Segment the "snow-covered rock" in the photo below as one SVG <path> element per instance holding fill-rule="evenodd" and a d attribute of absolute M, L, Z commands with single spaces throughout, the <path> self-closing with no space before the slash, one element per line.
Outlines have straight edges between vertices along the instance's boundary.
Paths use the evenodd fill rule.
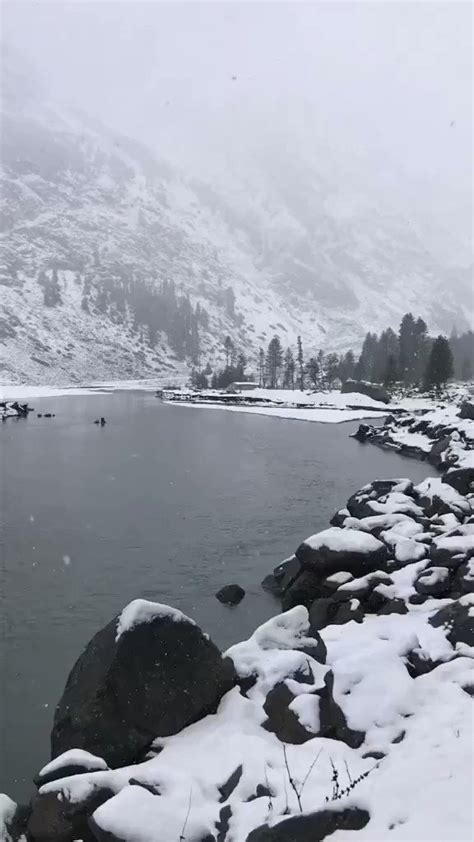
<path fill-rule="evenodd" d="M 104 758 L 112 766 L 134 761 L 151 743 L 155 737 L 176 733 L 188 724 L 212 711 L 235 680 L 231 663 L 223 659 L 220 652 L 192 621 L 176 609 L 143 600 L 135 600 L 126 607 L 120 615 L 96 634 L 76 663 L 69 677 L 61 700 L 56 710 L 52 735 L 53 758 L 69 749 L 80 748 Z"/>

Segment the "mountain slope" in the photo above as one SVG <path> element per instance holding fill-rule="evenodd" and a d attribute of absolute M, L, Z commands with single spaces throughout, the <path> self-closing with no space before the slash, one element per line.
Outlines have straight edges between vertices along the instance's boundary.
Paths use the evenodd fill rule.
<path fill-rule="evenodd" d="M 253 362 L 259 348 L 278 332 L 284 345 L 293 344 L 300 333 L 309 353 L 320 347 L 339 351 L 359 344 L 367 329 L 380 329 L 410 308 L 424 315 L 433 329 L 449 328 L 453 322 L 463 323 L 462 308 L 443 287 L 447 272 L 428 254 L 406 222 L 374 207 L 367 197 L 346 193 L 304 160 L 293 161 L 276 150 L 249 163 L 246 171 L 213 186 L 194 178 L 185 179 L 177 169 L 155 158 L 136 142 L 116 135 L 84 116 L 52 105 L 15 58 L 8 60 L 3 79 L 2 172 L 4 262 L 0 278 L 0 377 L 45 382 L 154 375 L 172 379 L 183 374 L 191 363 L 216 365 L 223 360 L 223 340 L 228 333 Z M 163 285 L 173 283 L 170 313 L 163 315 Z M 55 279 L 58 295 L 47 303 L 47 288 Z M 148 309 L 156 311 L 153 324 L 147 318 Z M 137 315 L 140 295 L 142 315 Z"/>

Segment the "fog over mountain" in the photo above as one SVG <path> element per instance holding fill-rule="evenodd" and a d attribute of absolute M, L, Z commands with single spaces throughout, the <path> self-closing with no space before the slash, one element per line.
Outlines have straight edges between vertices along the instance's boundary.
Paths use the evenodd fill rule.
<path fill-rule="evenodd" d="M 7 375 L 27 377 L 133 376 L 170 367 L 170 375 L 189 362 L 189 348 L 176 348 L 164 321 L 150 347 L 144 340 L 131 290 L 138 283 L 174 281 L 180 294 L 208 313 L 199 326 L 200 360 L 218 361 L 226 333 L 251 356 L 278 331 L 289 345 L 301 334 L 309 350 L 358 348 L 366 331 L 396 324 L 408 308 L 424 317 L 434 332 L 468 325 L 472 314 L 470 229 L 472 158 L 471 8 L 465 3 L 209 3 L 22 2 L 4 4 L 3 114 L 6 262 L 2 321 Z M 62 288 L 61 303 L 44 311 L 38 273 L 56 268 Z M 84 336 L 92 334 L 96 345 L 112 348 L 109 359 L 95 349 L 93 362 L 85 351 Z M 90 306 L 81 308 L 85 288 Z M 225 298 L 231 288 L 236 305 Z"/>

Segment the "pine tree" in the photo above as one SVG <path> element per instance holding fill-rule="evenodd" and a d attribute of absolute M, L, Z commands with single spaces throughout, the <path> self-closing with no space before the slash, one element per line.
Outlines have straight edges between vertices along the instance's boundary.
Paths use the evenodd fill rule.
<path fill-rule="evenodd" d="M 224 342 L 224 348 L 226 360 L 226 368 L 229 367 L 231 356 L 234 351 L 234 346 L 230 336 L 227 336 Z"/>
<path fill-rule="evenodd" d="M 356 364 L 354 354 L 352 350 L 349 350 L 341 359 L 339 365 L 339 376 L 342 382 L 343 382 L 354 377 L 355 366 Z"/>
<path fill-rule="evenodd" d="M 404 384 L 410 385 L 416 382 L 416 374 L 415 367 L 417 339 L 416 338 L 416 325 L 414 317 L 411 313 L 407 313 L 402 319 L 399 331 L 399 364 L 400 376 Z"/>
<path fill-rule="evenodd" d="M 266 383 L 265 370 L 265 354 L 264 350 L 261 346 L 258 353 L 259 373 L 259 387 L 265 387 Z"/>
<path fill-rule="evenodd" d="M 361 353 L 355 369 L 355 375 L 357 379 L 373 381 L 375 378 L 375 371 L 377 363 L 378 351 L 378 338 L 376 334 L 368 332 L 365 337 Z"/>
<path fill-rule="evenodd" d="M 377 351 L 373 370 L 374 380 L 376 383 L 385 382 L 385 377 L 388 367 L 390 357 L 395 357 L 398 361 L 399 353 L 399 344 L 398 337 L 394 331 L 389 327 L 381 333 L 378 340 Z"/>
<path fill-rule="evenodd" d="M 428 389 L 434 387 L 439 391 L 453 375 L 453 357 L 449 342 L 446 337 L 439 335 L 433 343 L 426 368 L 425 377 L 425 384 Z"/>
<path fill-rule="evenodd" d="M 308 378 L 313 386 L 313 387 L 318 388 L 320 381 L 320 366 L 317 359 L 312 356 L 307 363 L 305 368 Z"/>
<path fill-rule="evenodd" d="M 236 367 L 237 371 L 237 375 L 235 379 L 240 382 L 245 380 L 245 369 L 247 365 L 247 360 L 245 356 L 242 352 L 238 353 Z"/>
<path fill-rule="evenodd" d="M 382 378 L 382 382 L 387 386 L 394 384 L 397 381 L 398 377 L 397 356 L 393 353 L 388 356 L 384 373 Z"/>
<path fill-rule="evenodd" d="M 331 353 L 327 355 L 325 362 L 326 379 L 327 383 L 330 388 L 333 386 L 334 382 L 338 376 L 339 372 L 339 359 L 336 353 Z"/>
<path fill-rule="evenodd" d="M 278 383 L 279 372 L 283 361 L 283 352 L 280 340 L 275 334 L 268 346 L 266 361 L 267 365 L 267 370 L 269 378 L 269 387 L 273 389 L 277 387 Z"/>
<path fill-rule="evenodd" d="M 414 340 L 414 349 L 413 372 L 414 382 L 419 384 L 422 383 L 427 364 L 430 348 L 428 337 L 427 325 L 422 318 L 418 318 L 415 323 Z"/>
<path fill-rule="evenodd" d="M 284 369 L 283 382 L 284 388 L 290 389 L 294 389 L 295 381 L 295 362 L 293 354 L 291 348 L 287 348 L 285 353 L 284 364 Z"/>
<path fill-rule="evenodd" d="M 297 354 L 298 376 L 298 387 L 302 392 L 304 389 L 304 377 L 305 371 L 303 350 L 301 336 L 297 336 Z"/>

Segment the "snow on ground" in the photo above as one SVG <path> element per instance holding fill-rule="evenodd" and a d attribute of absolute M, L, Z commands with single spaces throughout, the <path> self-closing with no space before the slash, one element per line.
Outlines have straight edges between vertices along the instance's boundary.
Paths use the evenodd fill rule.
<path fill-rule="evenodd" d="M 259 415 L 291 420 L 306 421 L 325 423 L 339 423 L 376 417 L 380 417 L 380 413 L 360 410 L 326 409 L 321 408 L 309 409 L 283 408 L 268 406 L 259 407 L 253 406 L 226 406 L 219 404 L 200 404 L 181 402 L 177 405 L 199 409 L 215 409 Z"/>
<path fill-rule="evenodd" d="M 286 761 L 305 812 L 356 805 L 369 811 L 371 820 L 359 835 L 362 840 L 459 840 L 471 839 L 472 725 L 472 700 L 462 688 L 472 677 L 472 660 L 457 656 L 441 630 L 426 624 L 430 612 L 422 607 L 407 615 L 371 616 L 361 623 L 328 626 L 322 633 L 328 652 L 326 666 L 294 647 L 310 644 L 307 610 L 300 605 L 258 628 L 249 640 L 232 647 L 228 652 L 240 674 L 256 675 L 256 682 L 244 697 L 236 687 L 225 695 L 216 713 L 184 729 L 181 733 L 155 741 L 161 753 L 144 763 L 112 771 L 100 771 L 67 778 L 44 785 L 40 791 L 64 793 L 68 800 L 79 801 L 96 785 L 110 787 L 116 794 L 95 811 L 93 818 L 101 833 L 135 842 L 175 842 L 182 836 L 191 842 L 205 838 L 218 819 L 222 801 L 218 790 L 240 766 L 241 775 L 225 803 L 230 807 L 229 840 L 244 842 L 252 829 L 266 822 L 272 825 L 285 819 L 285 812 L 299 814 L 299 805 L 286 768 Z M 282 680 L 296 696 L 291 709 L 310 732 L 319 728 L 318 690 L 329 667 L 335 675 L 334 698 L 343 708 L 349 726 L 367 733 L 361 749 L 351 748 L 341 741 L 316 736 L 299 745 L 283 745 L 274 734 L 262 727 L 265 717 L 263 706 L 268 690 Z M 437 669 L 414 680 L 405 669 L 404 658 L 417 646 L 425 655 L 445 662 Z M 341 790 L 363 773 L 369 774 L 336 803 L 332 801 L 333 767 L 337 770 Z M 338 830 L 331 838 L 338 842 L 356 838 L 352 832 Z M 258 786 L 269 788 L 271 796 L 256 797 Z M 308 675 L 304 683 L 290 678 L 297 672 Z M 369 752 L 385 752 L 383 759 L 364 756 Z"/>
<path fill-rule="evenodd" d="M 109 394 L 119 391 L 140 391 L 153 392 L 162 387 L 166 381 L 162 378 L 148 378 L 139 380 L 122 380 L 93 382 L 89 384 L 64 386 L 46 385 L 22 385 L 6 382 L 0 383 L 0 400 L 28 400 L 36 397 L 41 398 L 67 396 L 76 396 L 96 394 Z"/>

